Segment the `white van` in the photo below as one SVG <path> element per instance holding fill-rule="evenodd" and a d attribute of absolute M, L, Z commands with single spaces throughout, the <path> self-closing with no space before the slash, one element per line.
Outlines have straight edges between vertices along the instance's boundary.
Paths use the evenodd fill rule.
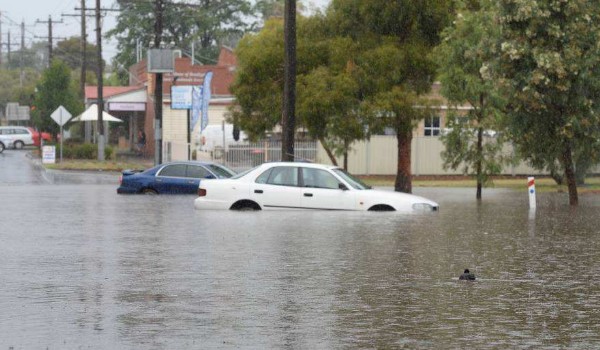
<path fill-rule="evenodd" d="M 13 147 L 16 149 L 22 149 L 26 145 L 34 145 L 32 132 L 28 128 L 20 126 L 0 126 L 0 134 L 2 137 L 3 141 L 7 141 L 8 144 L 4 145 L 6 147 Z"/>
<path fill-rule="evenodd" d="M 235 141 L 233 137 L 233 124 L 225 124 L 223 125 L 209 125 L 200 133 L 200 151 L 207 152 L 211 152 L 217 149 L 225 149 L 229 146 L 243 144 L 246 142 L 247 138 L 243 131 L 240 131 L 239 141 Z"/>

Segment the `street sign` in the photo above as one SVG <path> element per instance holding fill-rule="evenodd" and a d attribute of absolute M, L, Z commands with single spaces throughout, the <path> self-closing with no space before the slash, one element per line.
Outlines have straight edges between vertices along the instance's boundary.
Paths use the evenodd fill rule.
<path fill-rule="evenodd" d="M 61 127 L 65 124 L 71 119 L 72 115 L 66 109 L 66 108 L 61 105 L 51 114 L 51 118 Z"/>

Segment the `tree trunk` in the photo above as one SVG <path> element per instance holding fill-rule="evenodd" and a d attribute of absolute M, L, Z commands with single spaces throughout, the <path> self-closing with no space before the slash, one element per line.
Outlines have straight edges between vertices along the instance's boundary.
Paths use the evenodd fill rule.
<path fill-rule="evenodd" d="M 567 183 L 569 194 L 569 204 L 572 206 L 578 206 L 578 198 L 577 187 L 574 169 L 572 155 L 572 151 L 570 143 L 567 143 L 564 148 L 563 153 L 563 163 L 565 170 L 565 176 Z"/>
<path fill-rule="evenodd" d="M 349 142 L 346 140 L 344 140 L 344 145 L 343 164 L 343 169 L 347 171 L 348 171 L 348 154 Z"/>
<path fill-rule="evenodd" d="M 319 141 L 323 147 L 327 154 L 331 162 L 334 166 L 338 166 L 337 160 L 335 156 L 329 147 L 325 143 L 323 138 L 319 138 Z"/>
<path fill-rule="evenodd" d="M 398 159 L 397 166 L 397 174 L 395 182 L 395 191 L 408 193 L 412 193 L 411 170 L 411 151 L 412 131 L 404 133 L 397 132 Z"/>
<path fill-rule="evenodd" d="M 477 189 L 476 194 L 476 199 L 480 201 L 482 197 L 482 188 L 483 184 L 482 175 L 482 169 L 483 147 L 483 128 L 479 126 L 477 134 L 477 158 L 475 166 L 476 166 Z"/>

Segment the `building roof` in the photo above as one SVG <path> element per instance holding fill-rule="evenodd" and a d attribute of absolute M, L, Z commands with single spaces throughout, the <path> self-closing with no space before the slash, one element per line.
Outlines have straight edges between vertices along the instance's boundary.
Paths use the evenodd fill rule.
<path fill-rule="evenodd" d="M 129 92 L 136 90 L 143 89 L 143 86 L 103 86 L 103 98 L 107 98 L 113 96 Z M 98 99 L 98 86 L 85 86 L 85 99 L 89 100 L 90 99 Z"/>

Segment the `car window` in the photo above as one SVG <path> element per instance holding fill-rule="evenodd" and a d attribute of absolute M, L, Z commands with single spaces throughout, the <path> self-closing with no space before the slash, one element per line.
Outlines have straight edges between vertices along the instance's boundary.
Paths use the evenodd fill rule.
<path fill-rule="evenodd" d="M 206 165 L 206 167 L 219 178 L 229 178 L 236 174 L 235 173 L 234 171 L 224 166 L 217 164 L 210 164 Z"/>
<path fill-rule="evenodd" d="M 272 170 L 272 168 L 270 168 L 263 172 L 260 176 L 256 178 L 255 182 L 258 183 L 264 184 L 268 182 L 267 181 Z"/>
<path fill-rule="evenodd" d="M 296 167 L 289 167 L 274 167 L 271 172 L 267 181 L 268 184 L 276 185 L 289 186 L 298 186 L 298 171 Z"/>
<path fill-rule="evenodd" d="M 307 168 L 302 168 L 302 175 L 304 187 L 318 188 L 335 189 L 339 189 L 339 182 L 333 175 L 326 171 L 321 169 Z"/>
<path fill-rule="evenodd" d="M 188 164 L 187 169 L 186 177 L 191 178 L 205 178 L 210 175 L 212 175 L 208 170 L 201 166 L 197 165 L 189 165 Z"/>
<path fill-rule="evenodd" d="M 184 164 L 176 164 L 172 165 L 168 165 L 163 168 L 158 174 L 158 176 L 180 177 L 185 177 L 186 171 L 186 165 Z"/>
<path fill-rule="evenodd" d="M 15 134 L 29 134 L 26 130 L 22 129 L 13 129 L 15 130 Z"/>
<path fill-rule="evenodd" d="M 331 170 L 335 173 L 350 184 L 354 189 L 361 190 L 371 189 L 372 188 L 361 181 L 361 180 L 355 177 L 342 169 L 338 168 L 336 168 Z"/>

